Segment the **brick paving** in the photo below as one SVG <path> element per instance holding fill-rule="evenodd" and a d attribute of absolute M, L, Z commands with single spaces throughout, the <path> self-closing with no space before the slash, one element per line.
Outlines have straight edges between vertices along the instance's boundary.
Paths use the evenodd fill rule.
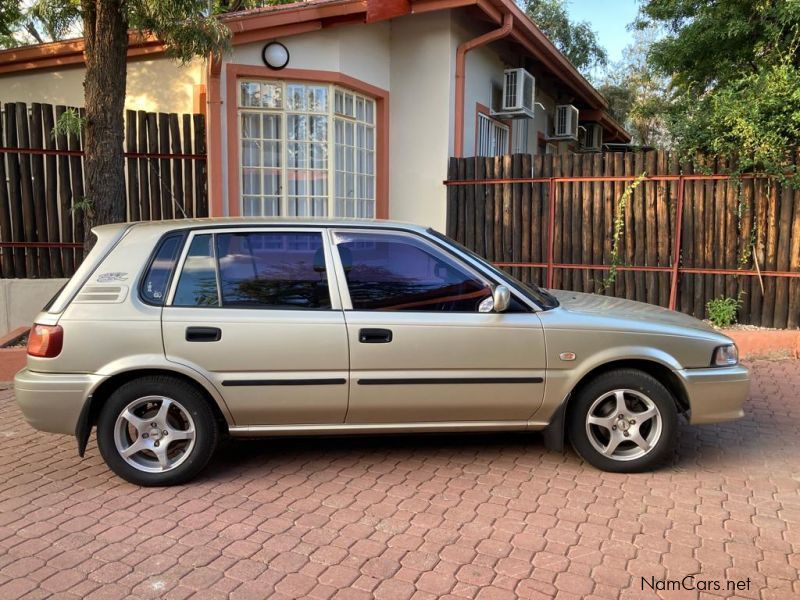
<path fill-rule="evenodd" d="M 519 434 L 240 441 L 226 444 L 200 479 L 183 487 L 144 490 L 118 480 L 104 467 L 93 440 L 84 461 L 78 458 L 72 438 L 36 433 L 23 420 L 8 389 L 0 391 L 0 598 L 363 598 L 399 600 L 407 598 L 627 598 L 657 596 L 642 588 L 641 578 L 676 579 L 699 572 L 698 579 L 726 582 L 750 579 L 750 589 L 736 592 L 746 598 L 800 598 L 800 361 L 754 362 L 754 389 L 742 422 L 681 430 L 679 450 L 670 464 L 657 473 L 626 476 L 601 473 L 584 464 L 571 452 L 546 452 L 538 436 Z M 724 589 L 712 593 L 662 592 L 664 598 L 719 598 L 733 595 Z"/>

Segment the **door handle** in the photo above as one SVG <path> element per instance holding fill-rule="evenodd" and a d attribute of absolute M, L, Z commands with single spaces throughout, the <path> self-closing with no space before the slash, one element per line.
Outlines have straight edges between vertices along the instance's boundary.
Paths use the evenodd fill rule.
<path fill-rule="evenodd" d="M 388 343 L 392 341 L 392 331 L 387 329 L 360 329 L 359 334 L 359 343 Z"/>
<path fill-rule="evenodd" d="M 185 337 L 186 341 L 193 342 L 211 342 L 220 341 L 222 333 L 220 328 L 212 327 L 187 327 Z"/>

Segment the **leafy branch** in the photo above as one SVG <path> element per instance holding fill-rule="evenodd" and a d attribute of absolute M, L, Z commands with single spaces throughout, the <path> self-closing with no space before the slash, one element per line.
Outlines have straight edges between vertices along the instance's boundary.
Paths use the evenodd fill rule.
<path fill-rule="evenodd" d="M 52 132 L 53 137 L 61 135 L 68 136 L 70 135 L 79 136 L 85 125 L 86 119 L 82 117 L 77 109 L 73 108 L 67 108 L 58 118 Z"/>

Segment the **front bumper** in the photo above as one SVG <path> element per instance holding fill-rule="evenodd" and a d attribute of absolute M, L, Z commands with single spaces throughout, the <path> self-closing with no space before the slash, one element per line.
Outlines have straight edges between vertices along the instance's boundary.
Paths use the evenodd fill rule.
<path fill-rule="evenodd" d="M 102 380 L 100 376 L 85 374 L 59 374 L 34 372 L 24 368 L 16 374 L 14 381 L 15 398 L 26 420 L 36 429 L 48 432 L 75 435 L 81 412 L 91 391 Z"/>
<path fill-rule="evenodd" d="M 696 369 L 687 369 L 676 371 L 683 383 L 687 394 L 690 406 L 690 424 L 697 424 L 716 423 L 734 420 L 743 417 L 744 413 L 742 407 L 749 394 L 750 386 L 749 370 L 741 364 L 733 367 L 723 367 Z"/>

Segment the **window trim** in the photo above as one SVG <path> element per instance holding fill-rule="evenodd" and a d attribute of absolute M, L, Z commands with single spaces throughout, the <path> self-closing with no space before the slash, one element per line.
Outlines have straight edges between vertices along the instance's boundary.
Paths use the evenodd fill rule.
<path fill-rule="evenodd" d="M 340 292 L 342 305 L 345 312 L 358 312 L 396 314 L 458 314 L 462 315 L 469 314 L 493 314 L 489 313 L 467 312 L 449 313 L 433 310 L 409 310 L 399 311 L 391 310 L 381 311 L 362 309 L 354 309 L 352 303 L 343 265 L 335 241 L 335 235 L 342 233 L 384 235 L 402 236 L 414 239 L 436 249 L 445 255 L 457 265 L 482 282 L 491 289 L 495 288 L 496 283 L 482 272 L 463 260 L 457 255 L 445 249 L 433 239 L 415 232 L 399 229 L 393 229 L 366 227 L 357 228 L 337 227 L 328 227 L 328 240 L 334 262 L 337 279 L 337 286 Z"/>
<path fill-rule="evenodd" d="M 238 111 L 237 90 L 241 79 L 259 79 L 331 84 L 371 97 L 375 102 L 375 219 L 388 219 L 389 181 L 389 110 L 390 94 L 387 90 L 337 71 L 285 68 L 278 73 L 264 66 L 228 63 L 225 68 L 225 96 L 227 105 L 225 109 L 227 148 L 227 197 L 220 196 L 218 200 L 211 199 L 214 215 L 222 216 L 225 211 L 224 203 L 227 202 L 227 215 L 232 216 L 240 216 L 242 208 L 239 177 L 232 176 L 237 173 L 240 160 L 240 138 L 234 133 L 238 127 Z"/>
<path fill-rule="evenodd" d="M 319 312 L 342 311 L 342 305 L 338 283 L 338 273 L 326 232 L 326 227 L 279 227 L 242 226 L 238 227 L 221 227 L 192 229 L 186 238 L 169 286 L 167 298 L 162 308 L 200 310 L 223 310 L 228 313 L 239 310 L 248 311 L 260 310 L 265 311 L 298 311 Z M 327 280 L 331 306 L 327 308 L 278 307 L 242 306 L 227 307 L 222 303 L 219 266 L 216 256 L 216 235 L 231 233 L 278 233 L 282 234 L 311 233 L 320 234 L 325 258 Z M 173 304 L 179 278 L 173 275 L 182 272 L 191 244 L 195 237 L 201 235 L 211 235 L 219 302 L 219 306 L 190 306 Z M 333 277 L 330 273 L 333 268 Z"/>

